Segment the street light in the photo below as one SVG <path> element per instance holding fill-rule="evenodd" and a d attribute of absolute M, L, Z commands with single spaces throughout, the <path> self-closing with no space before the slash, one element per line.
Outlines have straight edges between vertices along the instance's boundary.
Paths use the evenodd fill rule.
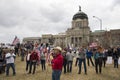
<path fill-rule="evenodd" d="M 102 30 L 102 19 L 98 18 L 100 17 L 93 16 L 93 18 L 95 18 L 99 20 L 100 22 L 100 30 Z"/>
<path fill-rule="evenodd" d="M 98 18 L 100 17 L 93 16 L 93 18 L 95 18 L 99 20 L 100 22 L 100 29 L 102 32 L 102 19 Z M 101 41 L 99 43 L 103 43 L 102 38 L 102 34 L 100 39 Z M 103 44 L 101 44 L 101 45 L 102 45 Z"/>

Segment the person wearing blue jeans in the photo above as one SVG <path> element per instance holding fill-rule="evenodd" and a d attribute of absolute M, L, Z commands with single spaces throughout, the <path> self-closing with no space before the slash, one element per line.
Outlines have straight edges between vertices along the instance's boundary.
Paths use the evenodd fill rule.
<path fill-rule="evenodd" d="M 46 64 L 45 60 L 41 60 L 42 71 L 45 70 L 46 70 L 46 69 L 45 62 Z"/>
<path fill-rule="evenodd" d="M 86 61 L 86 54 L 85 56 L 86 52 L 84 48 L 80 48 L 79 53 L 79 69 L 78 74 L 82 74 L 81 73 L 82 61 L 84 65 L 84 69 L 86 75 L 87 74 Z"/>
<path fill-rule="evenodd" d="M 14 63 L 10 63 L 6 65 L 6 76 L 10 75 L 9 74 L 9 71 L 10 67 L 11 67 L 13 71 L 13 75 L 17 74 L 16 73 L 15 71 L 15 67 Z"/>
<path fill-rule="evenodd" d="M 14 59 L 15 61 L 15 53 L 14 55 L 13 50 L 12 50 L 8 51 L 8 52 L 5 57 L 6 59 L 6 76 L 9 76 L 9 71 L 10 67 L 11 67 L 13 71 L 13 75 L 16 75 L 15 68 Z"/>
<path fill-rule="evenodd" d="M 73 61 L 68 61 L 67 66 L 67 72 L 72 72 L 72 65 Z"/>
<path fill-rule="evenodd" d="M 63 61 L 63 57 L 61 53 L 62 52 L 62 48 L 58 46 L 59 47 L 55 47 L 54 49 L 54 53 L 52 54 L 54 54 L 53 58 L 51 62 L 52 68 L 52 80 L 60 80 L 61 73 L 62 71 Z"/>
<path fill-rule="evenodd" d="M 60 80 L 60 76 L 62 71 L 58 70 L 53 70 L 52 73 L 52 80 Z"/>
<path fill-rule="evenodd" d="M 86 52 L 86 54 L 88 66 L 90 66 L 90 63 L 89 62 L 91 61 L 93 67 L 94 65 L 94 64 L 92 60 L 93 53 L 92 52 L 89 48 Z"/>
<path fill-rule="evenodd" d="M 41 71 L 46 70 L 46 64 L 45 66 L 46 62 L 46 58 L 45 53 L 42 52 L 40 55 L 41 63 L 42 69 L 43 70 Z"/>
<path fill-rule="evenodd" d="M 86 61 L 85 59 L 79 59 L 79 70 L 78 74 L 82 74 L 81 73 L 82 61 L 84 65 L 84 70 L 85 74 L 87 74 Z"/>
<path fill-rule="evenodd" d="M 74 54 L 72 51 L 68 51 L 70 52 L 67 52 L 66 56 L 67 60 L 67 72 L 72 72 L 72 66 L 73 62 Z"/>

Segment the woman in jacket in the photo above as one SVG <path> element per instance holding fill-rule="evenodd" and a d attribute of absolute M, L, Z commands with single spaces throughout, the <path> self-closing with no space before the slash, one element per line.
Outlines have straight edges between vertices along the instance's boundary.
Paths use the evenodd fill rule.
<path fill-rule="evenodd" d="M 114 64 L 114 68 L 118 68 L 118 63 L 119 55 L 116 48 L 114 48 L 113 51 L 113 56 Z"/>

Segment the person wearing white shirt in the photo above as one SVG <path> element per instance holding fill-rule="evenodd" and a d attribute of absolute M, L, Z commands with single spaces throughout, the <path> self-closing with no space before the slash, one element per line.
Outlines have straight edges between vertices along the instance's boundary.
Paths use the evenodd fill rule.
<path fill-rule="evenodd" d="M 76 52 L 76 59 L 75 66 L 77 66 L 79 61 L 79 48 Z"/>
<path fill-rule="evenodd" d="M 74 56 L 72 51 L 68 51 L 70 52 L 67 52 L 66 56 L 67 60 L 67 72 L 72 72 L 72 68 L 73 60 Z"/>
<path fill-rule="evenodd" d="M 13 50 L 9 50 L 5 57 L 6 59 L 6 76 L 9 76 L 9 71 L 10 67 L 11 67 L 13 71 L 13 75 L 16 75 L 15 68 L 15 63 L 14 65 L 15 60 L 15 56 L 16 56 L 13 52 Z"/>
<path fill-rule="evenodd" d="M 26 56 L 26 70 L 27 72 L 30 65 L 30 59 L 31 51 L 28 51 L 27 55 Z"/>

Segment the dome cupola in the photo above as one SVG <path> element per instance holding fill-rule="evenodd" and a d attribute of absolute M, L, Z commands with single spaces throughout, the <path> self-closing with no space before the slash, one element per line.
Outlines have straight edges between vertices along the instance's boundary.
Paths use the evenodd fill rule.
<path fill-rule="evenodd" d="M 73 16 L 73 20 L 80 19 L 88 19 L 87 13 L 86 15 L 85 13 L 81 11 L 81 6 L 79 6 L 79 11 Z"/>

